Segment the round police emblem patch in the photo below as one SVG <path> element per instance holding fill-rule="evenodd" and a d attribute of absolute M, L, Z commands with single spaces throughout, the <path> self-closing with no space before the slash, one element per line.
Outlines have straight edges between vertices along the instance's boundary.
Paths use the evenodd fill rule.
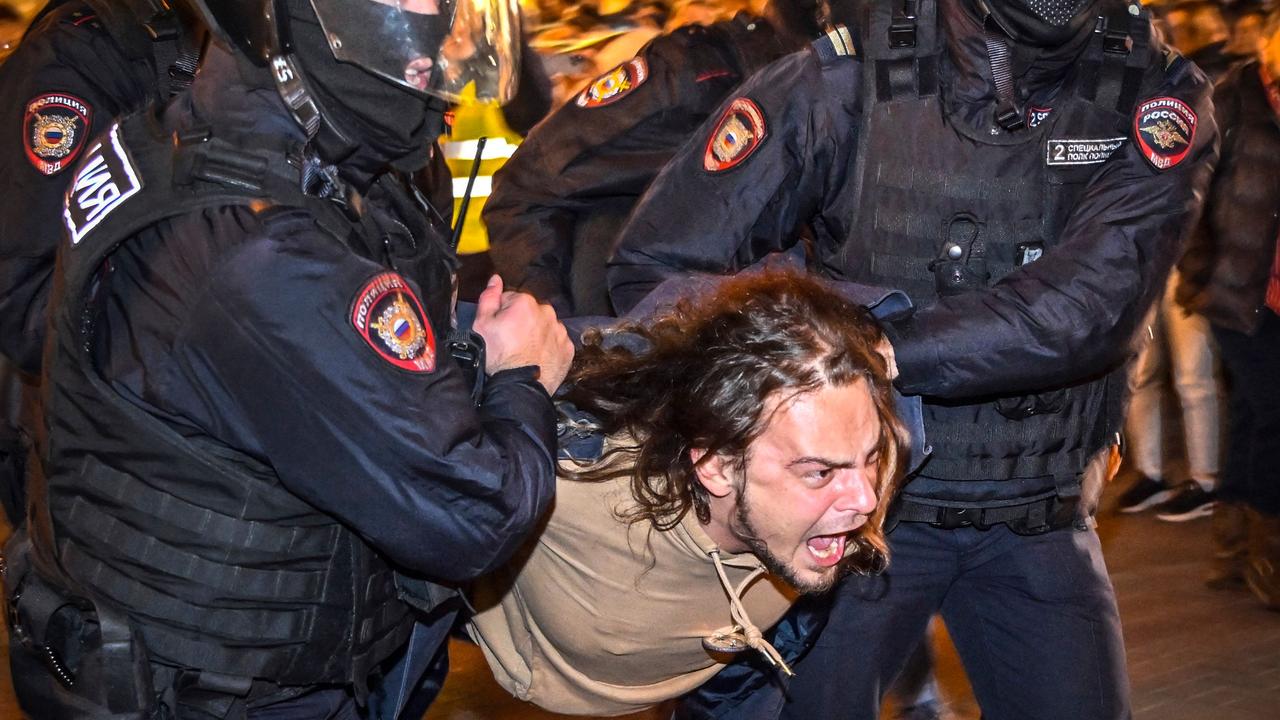
<path fill-rule="evenodd" d="M 722 115 L 707 142 L 704 154 L 704 169 L 710 172 L 720 172 L 728 170 L 743 162 L 748 157 L 763 143 L 767 136 L 765 117 L 759 107 L 749 99 L 744 97 L 735 99 Z"/>
<path fill-rule="evenodd" d="M 1151 165 L 1159 170 L 1166 170 L 1175 166 L 1183 160 L 1192 146 L 1198 120 L 1196 113 L 1183 101 L 1172 97 L 1160 97 L 1140 103 L 1135 114 L 1134 134 L 1142 154 Z"/>
<path fill-rule="evenodd" d="M 43 175 L 53 175 L 69 167 L 87 142 L 92 109 L 83 101 L 68 94 L 49 93 L 35 97 L 27 103 L 23 123 L 24 149 L 29 162 Z"/>
<path fill-rule="evenodd" d="M 435 338 L 415 294 L 402 277 L 395 273 L 388 272 L 377 275 L 363 285 L 352 304 L 351 323 L 363 339 L 384 359 L 396 367 L 416 373 L 429 373 L 435 369 L 436 357 Z"/>
<path fill-rule="evenodd" d="M 646 62 L 642 57 L 635 57 L 596 79 L 576 99 L 577 106 L 587 108 L 594 108 L 610 104 L 621 99 L 647 80 L 649 74 Z"/>

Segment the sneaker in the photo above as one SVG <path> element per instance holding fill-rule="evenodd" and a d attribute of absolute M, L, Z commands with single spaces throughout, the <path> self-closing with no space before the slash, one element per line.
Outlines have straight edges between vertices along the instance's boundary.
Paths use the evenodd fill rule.
<path fill-rule="evenodd" d="M 1193 480 L 1188 480 L 1178 487 L 1172 497 L 1155 508 L 1157 518 L 1163 521 L 1172 522 L 1182 522 L 1211 515 L 1215 504 L 1215 494 L 1211 491 L 1205 491 L 1200 484 Z"/>
<path fill-rule="evenodd" d="M 1174 493 L 1173 489 L 1168 488 L 1161 482 L 1150 478 L 1144 475 L 1139 475 L 1137 480 L 1118 498 L 1117 509 L 1122 513 L 1137 513 L 1170 499 Z"/>

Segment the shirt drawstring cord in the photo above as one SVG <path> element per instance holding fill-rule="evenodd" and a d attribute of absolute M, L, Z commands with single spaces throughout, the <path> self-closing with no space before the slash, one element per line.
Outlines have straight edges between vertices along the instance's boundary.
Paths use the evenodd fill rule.
<path fill-rule="evenodd" d="M 735 589 L 725 572 L 718 549 L 713 549 L 710 554 L 723 587 L 729 599 L 731 616 L 736 625 L 717 630 L 716 635 L 730 635 L 740 631 L 748 646 L 761 653 L 770 664 L 778 668 L 789 677 L 795 675 L 781 655 L 763 636 L 759 628 L 752 622 L 741 600 L 741 594 L 751 582 L 765 572 L 764 567 L 757 567 Z"/>

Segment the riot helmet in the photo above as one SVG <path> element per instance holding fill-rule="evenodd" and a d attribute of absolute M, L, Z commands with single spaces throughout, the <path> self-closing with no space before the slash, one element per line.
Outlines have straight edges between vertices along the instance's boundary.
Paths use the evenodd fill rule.
<path fill-rule="evenodd" d="M 796 46 L 803 46 L 821 34 L 827 21 L 827 13 L 826 3 L 815 0 L 769 0 L 762 11 L 764 16 L 782 36 Z"/>
<path fill-rule="evenodd" d="M 1076 38 L 1092 24 L 1097 16 L 1096 7 L 1100 0 L 975 0 L 981 17 L 988 16 L 1007 35 L 1017 43 L 1040 47 L 1056 47 L 1067 43 Z"/>
<path fill-rule="evenodd" d="M 330 53 L 339 62 L 354 66 L 412 93 L 456 102 L 466 94 L 482 100 L 508 101 L 515 93 L 520 55 L 520 13 L 518 0 L 192 0 L 218 35 L 260 66 L 271 65 L 277 78 L 298 70 L 286 60 L 296 49 L 290 21 L 319 22 Z"/>

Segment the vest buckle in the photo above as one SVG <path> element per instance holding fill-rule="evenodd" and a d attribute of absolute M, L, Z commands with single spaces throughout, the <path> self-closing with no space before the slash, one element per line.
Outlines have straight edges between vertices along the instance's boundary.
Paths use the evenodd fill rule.
<path fill-rule="evenodd" d="M 916 38 L 917 0 L 903 0 L 900 8 L 894 9 L 888 33 L 889 46 L 894 49 L 911 48 L 916 46 Z"/>
<path fill-rule="evenodd" d="M 1111 30 L 1104 31 L 1102 45 L 1105 53 L 1126 55 L 1130 53 L 1134 42 L 1128 33 Z"/>
<path fill-rule="evenodd" d="M 981 510 L 977 508 L 961 507 L 944 507 L 938 507 L 937 520 L 931 524 L 942 529 L 951 530 L 972 525 L 974 518 L 981 514 Z"/>
<path fill-rule="evenodd" d="M 1026 125 L 1024 117 L 1015 107 L 1007 106 L 998 110 L 996 119 L 999 125 L 1008 132 L 1014 132 L 1023 129 Z"/>

